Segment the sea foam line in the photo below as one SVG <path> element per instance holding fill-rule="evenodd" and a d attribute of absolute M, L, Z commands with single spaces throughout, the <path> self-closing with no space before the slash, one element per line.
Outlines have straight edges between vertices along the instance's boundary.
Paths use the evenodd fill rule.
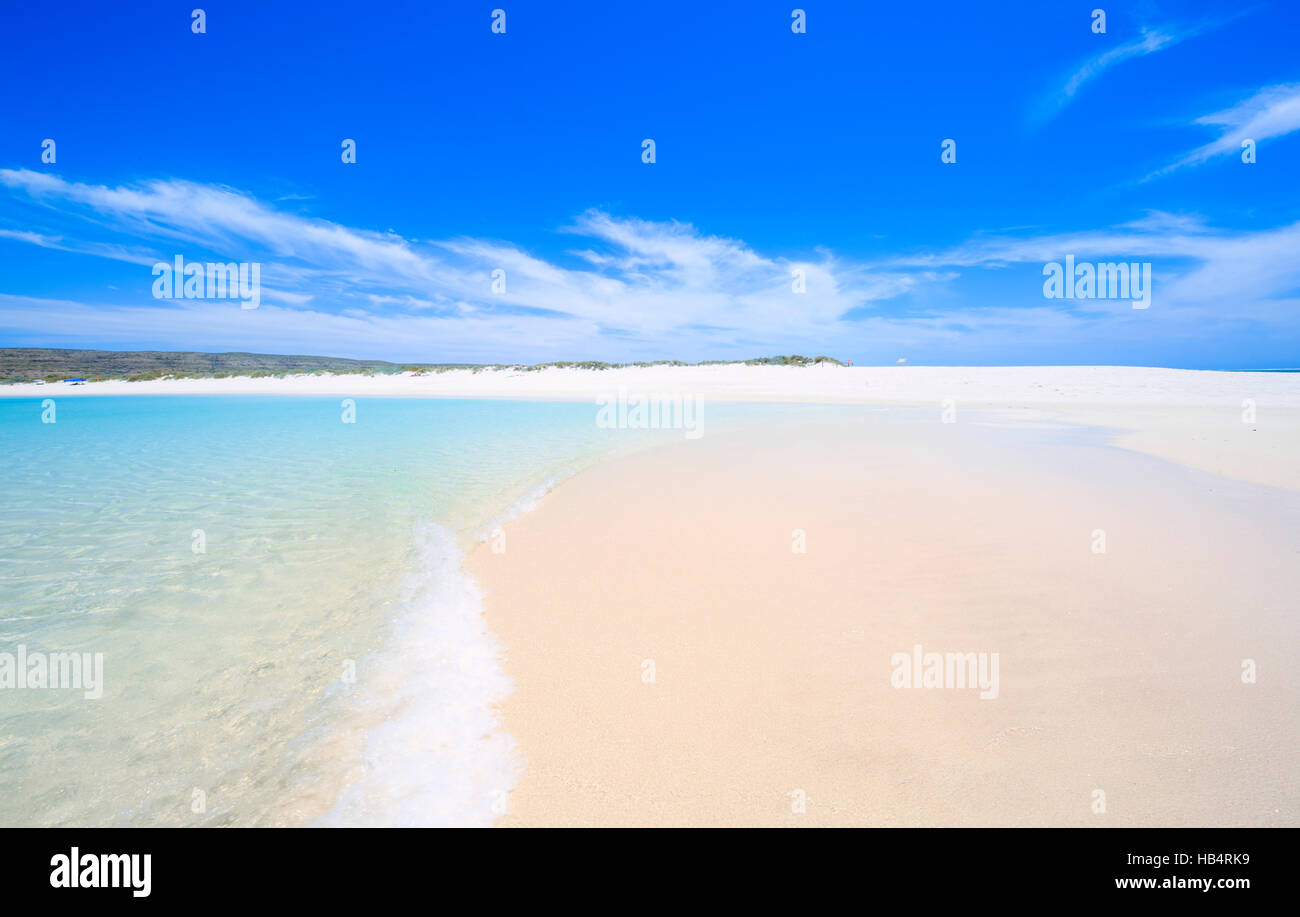
<path fill-rule="evenodd" d="M 545 496 L 569 475 L 556 473 L 535 484 L 518 497 L 503 511 L 489 522 L 478 527 L 473 534 L 475 540 L 480 542 L 487 541 L 500 528 L 521 516 L 534 510 Z"/>
<path fill-rule="evenodd" d="M 315 823 L 322 826 L 488 826 L 503 813 L 522 766 L 513 737 L 506 733 L 495 709 L 513 687 L 500 665 L 500 647 L 485 624 L 480 587 L 462 568 L 463 557 L 453 532 L 437 523 L 423 524 L 416 533 L 417 567 L 404 584 L 404 598 L 383 650 L 365 659 L 358 675 L 360 712 L 370 721 L 383 718 L 366 732 L 362 754 L 362 776 L 341 794 L 333 809 Z"/>

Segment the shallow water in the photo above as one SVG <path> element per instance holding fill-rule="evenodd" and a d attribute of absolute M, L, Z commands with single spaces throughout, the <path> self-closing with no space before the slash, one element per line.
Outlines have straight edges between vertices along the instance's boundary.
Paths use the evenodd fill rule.
<path fill-rule="evenodd" d="M 461 551 L 567 474 L 605 453 L 681 432 L 599 429 L 590 404 L 396 399 L 357 399 L 351 424 L 338 398 L 126 396 L 58 399 L 52 424 L 39 399 L 0 399 L 0 498 L 0 654 L 71 653 L 103 654 L 102 697 L 74 688 L 0 687 L 0 825 L 486 824 L 518 768 L 508 736 L 496 732 L 490 702 L 509 689 L 496 661 L 497 647 L 482 625 L 476 585 L 460 571 Z"/>

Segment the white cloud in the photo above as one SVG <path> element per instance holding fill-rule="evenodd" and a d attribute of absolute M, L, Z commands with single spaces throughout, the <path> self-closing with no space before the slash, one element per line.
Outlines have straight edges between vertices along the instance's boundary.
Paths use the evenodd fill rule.
<path fill-rule="evenodd" d="M 1178 32 L 1168 28 L 1152 28 L 1142 27 L 1140 31 L 1141 37 L 1109 49 L 1089 59 L 1068 76 L 1063 85 L 1041 101 L 1036 116 L 1043 120 L 1050 119 L 1071 103 L 1085 84 L 1094 80 L 1110 69 L 1123 61 L 1147 56 L 1172 46 L 1196 34 L 1200 29 Z M 1101 41 L 1106 41 L 1106 36 L 1092 36 Z"/>
<path fill-rule="evenodd" d="M 335 354 L 407 361 L 511 362 L 519 360 L 743 357 L 778 352 L 840 352 L 908 354 L 1007 352 L 1010 346 L 1029 360 L 1039 346 L 1074 356 L 1077 344 L 1126 337 L 1140 344 L 1157 326 L 1166 338 L 1208 336 L 1230 323 L 1248 321 L 1272 328 L 1294 325 L 1295 291 L 1300 281 L 1300 224 L 1247 232 L 1214 228 L 1195 215 L 1157 213 L 1107 229 L 1042 235 L 977 237 L 950 249 L 862 264 L 820 250 L 799 258 L 761 253 L 740 239 L 708 234 L 688 223 L 647 221 L 588 210 L 562 231 L 583 241 L 575 250 L 547 258 L 505 241 L 465 238 L 424 242 L 284 212 L 236 190 L 173 180 L 118 187 L 86 185 L 24 170 L 0 170 L 0 184 L 46 205 L 36 211 L 57 227 L 0 231 L 7 243 L 32 244 L 145 265 L 181 252 L 188 260 L 263 261 L 263 306 L 243 311 L 235 303 L 157 301 L 149 293 L 152 275 L 142 268 L 138 286 L 108 303 L 89 305 L 59 299 L 56 291 L 37 297 L 0 294 L 0 326 L 10 340 L 69 346 L 120 346 Z M 1122 303 L 1046 303 L 1034 271 L 1000 289 L 1014 291 L 1004 300 L 967 292 L 974 271 L 1060 260 L 1068 253 L 1081 259 L 1154 261 L 1157 306 L 1138 317 Z M 492 292 L 492 271 L 506 271 L 505 293 Z M 808 292 L 792 293 L 792 272 L 803 271 Z M 108 239 L 78 239 L 78 233 L 108 232 Z M 908 296 L 886 314 L 879 304 Z M 146 247 L 124 247 L 123 236 Z"/>
<path fill-rule="evenodd" d="M 241 310 L 238 303 L 193 301 L 141 305 L 121 303 L 89 305 L 67 300 L 0 294 L 0 326 L 15 347 L 30 339 L 42 342 L 38 346 L 151 347 L 186 350 L 324 354 L 403 361 L 491 362 L 502 353 L 539 352 L 576 353 L 599 332 L 591 323 L 551 321 L 530 316 L 449 318 L 406 314 L 384 315 L 354 310 L 330 313 L 265 305 L 255 310 Z"/>
<path fill-rule="evenodd" d="M 8 230 L 0 229 L 0 239 L 8 239 L 27 242 L 44 248 L 61 251 L 94 255 L 136 264 L 151 265 L 159 259 L 155 254 L 139 249 L 134 250 L 120 245 L 91 243 L 74 240 L 66 240 L 58 236 L 51 236 L 24 230 Z"/>
<path fill-rule="evenodd" d="M 1094 57 L 1081 66 L 1067 81 L 1061 92 L 1067 101 L 1073 97 L 1084 83 L 1096 77 L 1114 65 L 1131 58 L 1145 56 L 1161 50 L 1186 38 L 1190 33 L 1179 35 L 1159 29 L 1150 29 L 1143 27 L 1141 31 L 1141 38 L 1121 45 Z"/>
<path fill-rule="evenodd" d="M 263 281 L 282 292 L 282 302 L 293 305 L 312 299 L 321 310 L 390 307 L 434 313 L 443 317 L 544 315 L 621 335 L 660 338 L 706 326 L 722 337 L 811 339 L 847 312 L 906 291 L 914 281 L 910 276 L 843 264 L 827 252 L 802 260 L 760 254 L 739 240 L 704 234 L 689 224 L 620 218 L 595 210 L 583 214 L 565 231 L 590 241 L 589 255 L 569 265 L 541 258 L 509 243 L 474 238 L 416 244 L 394 233 L 364 230 L 284 212 L 236 190 L 175 180 L 116 187 L 83 184 L 28 170 L 0 170 L 0 183 L 50 206 L 59 216 L 109 222 L 116 231 L 176 247 L 194 246 L 223 260 L 263 260 Z M 492 271 L 505 270 L 505 292 L 492 289 Z M 794 271 L 803 271 L 806 294 L 792 292 Z M 40 245 L 43 236 L 20 237 Z"/>
<path fill-rule="evenodd" d="M 892 259 L 883 266 L 892 270 L 926 267 L 999 268 L 1014 264 L 1043 265 L 1072 255 L 1079 261 L 1151 261 L 1161 308 L 1175 308 L 1187 321 L 1206 314 L 1294 324 L 1292 298 L 1300 286 L 1300 222 L 1256 231 L 1234 231 L 1212 228 L 1197 216 L 1152 212 L 1144 218 L 1105 230 L 1050 234 L 1027 238 L 999 237 L 976 239 L 945 251 Z"/>
<path fill-rule="evenodd" d="M 1183 166 L 1198 164 L 1220 155 L 1229 154 L 1239 155 L 1242 151 L 1242 142 L 1248 139 L 1256 142 L 1288 134 L 1300 129 L 1300 84 L 1294 83 L 1264 88 L 1231 108 L 1196 119 L 1195 124 L 1222 128 L 1219 138 L 1192 151 L 1170 165 L 1152 174 L 1148 178 L 1160 176 Z"/>

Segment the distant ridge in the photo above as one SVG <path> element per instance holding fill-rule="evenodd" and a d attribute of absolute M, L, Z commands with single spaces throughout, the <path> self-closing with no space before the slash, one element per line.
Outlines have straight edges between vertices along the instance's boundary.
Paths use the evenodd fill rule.
<path fill-rule="evenodd" d="M 34 348 L 0 348 L 0 381 L 13 382 L 41 379 L 51 381 L 69 376 L 78 376 L 90 379 L 125 378 L 156 378 L 163 375 L 194 375 L 203 376 L 261 374 L 322 371 L 327 372 L 400 371 L 404 367 L 388 362 L 313 356 L 257 354 L 238 352 L 223 353 L 86 350 Z"/>
<path fill-rule="evenodd" d="M 551 367 L 580 368 L 597 370 L 625 366 L 674 365 L 709 365 L 731 363 L 786 365 L 843 364 L 830 357 L 777 356 L 744 360 L 689 363 L 673 360 L 616 364 L 593 361 L 571 362 L 564 361 L 536 364 L 397 363 L 321 356 L 261 354 L 239 352 L 217 353 L 149 351 L 116 351 L 40 348 L 0 348 L 0 382 L 8 384 L 38 380 L 54 381 L 76 377 L 92 380 L 119 379 L 142 381 L 166 376 L 187 377 L 260 376 L 309 373 L 347 374 L 354 373 L 442 372 L 453 369 L 513 369 L 529 371 Z"/>

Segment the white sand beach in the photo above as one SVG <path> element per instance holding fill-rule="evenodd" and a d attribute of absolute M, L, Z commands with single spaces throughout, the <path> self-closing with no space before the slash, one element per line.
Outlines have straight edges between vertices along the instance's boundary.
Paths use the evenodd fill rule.
<path fill-rule="evenodd" d="M 500 711 L 525 765 L 500 825 L 1300 825 L 1300 680 L 1291 661 L 1300 650 L 1300 461 L 1300 374 L 1203 372 L 1116 367 L 724 367 L 452 371 L 428 375 L 304 376 L 8 386 L 3 395 L 60 399 L 115 395 L 241 394 L 589 401 L 616 393 L 693 396 L 704 402 L 796 402 L 863 407 L 721 427 L 607 460 L 559 486 L 533 510 L 506 524 L 504 552 L 482 545 L 467 559 L 514 688 Z M 914 653 L 997 655 L 997 688 L 895 686 L 896 658 Z"/>
<path fill-rule="evenodd" d="M 516 686 L 503 711 L 527 764 L 501 825 L 944 825 L 1152 826 L 1299 825 L 1300 684 L 1291 661 L 1300 647 L 1295 597 L 1300 589 L 1300 495 L 1231 480 L 1104 444 L 1104 437 L 1051 424 L 1042 428 L 974 414 L 945 426 L 932 414 L 900 411 L 708 435 L 600 465 L 559 487 L 537 510 L 509 524 L 504 554 L 480 546 L 468 565 L 483 587 L 489 625 L 507 647 L 504 667 Z M 999 677 L 995 691 L 893 686 L 893 660 L 918 648 L 942 654 L 997 654 Z M 1259 673 L 1257 683 L 1242 682 L 1246 665 Z"/>

